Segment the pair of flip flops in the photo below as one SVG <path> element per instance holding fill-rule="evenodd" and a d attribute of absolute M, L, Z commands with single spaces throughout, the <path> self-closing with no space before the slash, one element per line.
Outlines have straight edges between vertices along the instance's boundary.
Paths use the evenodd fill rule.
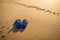
<path fill-rule="evenodd" d="M 28 23 L 28 22 L 25 18 L 22 22 L 20 19 L 19 19 L 15 20 L 15 22 L 13 24 L 13 28 L 9 30 L 7 34 L 11 32 L 11 31 L 16 32 L 17 32 L 19 29 L 22 33 L 26 27 Z"/>
<path fill-rule="evenodd" d="M 28 23 L 28 22 L 25 18 L 21 23 L 21 20 L 19 19 L 17 19 L 14 24 L 17 29 L 25 29 Z"/>

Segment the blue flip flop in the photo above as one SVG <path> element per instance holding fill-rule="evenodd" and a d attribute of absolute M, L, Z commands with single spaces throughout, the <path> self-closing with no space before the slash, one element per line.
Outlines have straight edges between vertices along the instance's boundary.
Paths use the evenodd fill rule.
<path fill-rule="evenodd" d="M 24 29 L 25 29 L 28 23 L 28 22 L 25 18 L 22 22 L 21 28 Z"/>
<path fill-rule="evenodd" d="M 21 20 L 19 19 L 18 18 L 15 22 L 15 27 L 18 29 L 22 28 L 21 27 Z"/>

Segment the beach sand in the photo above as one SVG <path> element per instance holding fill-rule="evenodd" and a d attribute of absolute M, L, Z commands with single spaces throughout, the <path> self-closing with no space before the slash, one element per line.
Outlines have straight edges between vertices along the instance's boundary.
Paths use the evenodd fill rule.
<path fill-rule="evenodd" d="M 57 13 L 60 13 L 60 0 L 49 0 L 51 1 L 45 0 L 0 0 L 0 40 L 60 40 L 60 15 Z M 21 19 L 19 20 L 23 21 L 23 19 L 27 19 L 28 23 L 27 27 L 26 28 L 23 32 L 17 31 L 16 33 L 12 31 L 10 31 L 13 27 L 13 23 L 14 23 L 16 19 Z"/>

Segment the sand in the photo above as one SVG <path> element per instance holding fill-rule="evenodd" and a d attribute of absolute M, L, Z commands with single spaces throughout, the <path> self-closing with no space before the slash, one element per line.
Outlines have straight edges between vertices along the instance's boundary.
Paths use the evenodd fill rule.
<path fill-rule="evenodd" d="M 59 20 L 60 16 L 60 0 L 52 0 L 54 1 L 50 0 L 52 1 L 44 0 L 0 0 L 0 40 L 60 40 L 60 18 Z M 13 23 L 14 23 L 16 19 L 20 19 L 22 22 L 23 19 L 27 19 L 28 23 L 27 27 L 26 28 L 23 32 L 17 31 L 15 34 L 13 31 L 9 31 L 13 28 Z"/>

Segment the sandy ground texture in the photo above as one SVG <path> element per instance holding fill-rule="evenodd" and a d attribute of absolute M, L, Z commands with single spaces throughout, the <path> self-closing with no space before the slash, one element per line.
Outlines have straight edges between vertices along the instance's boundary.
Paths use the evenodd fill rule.
<path fill-rule="evenodd" d="M 0 40 L 60 40 L 60 0 L 0 0 Z M 28 23 L 27 27 L 26 28 L 23 32 L 17 31 L 16 33 L 11 30 L 13 28 L 13 24 L 16 19 L 21 19 L 19 20 L 27 19 Z"/>

